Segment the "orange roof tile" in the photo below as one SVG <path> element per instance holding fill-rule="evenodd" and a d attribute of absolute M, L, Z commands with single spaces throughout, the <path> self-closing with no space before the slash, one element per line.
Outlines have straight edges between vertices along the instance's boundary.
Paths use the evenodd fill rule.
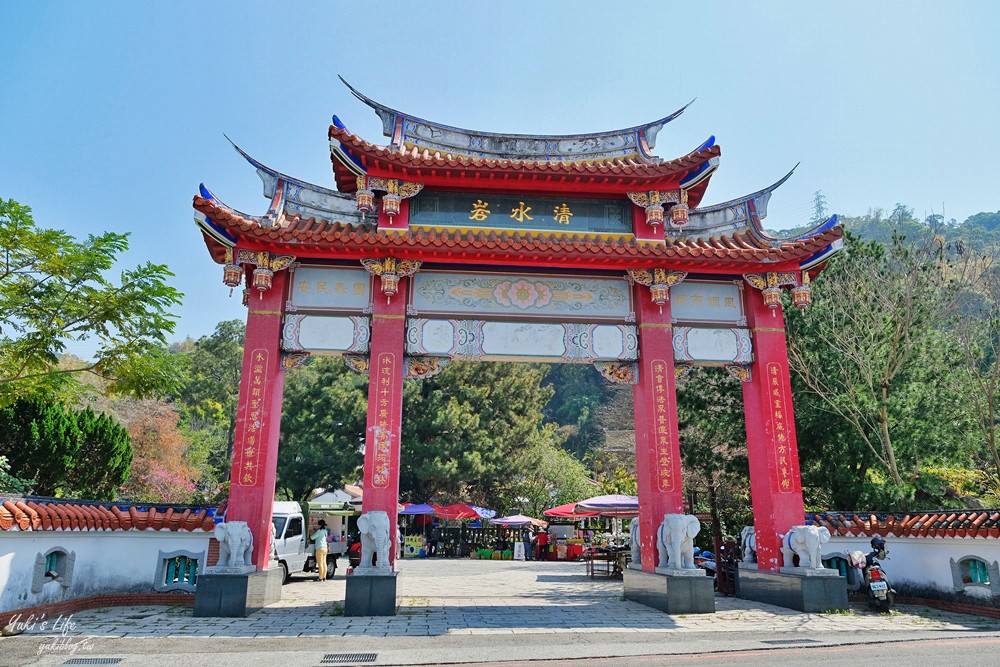
<path fill-rule="evenodd" d="M 214 527 L 213 510 L 187 507 L 182 509 L 170 507 L 161 512 L 155 507 L 145 509 L 123 504 L 99 504 L 69 501 L 56 501 L 45 499 L 30 499 L 6 498 L 0 504 L 0 531 L 10 531 L 16 529 L 21 531 L 82 530 L 115 531 L 137 529 L 169 530 L 173 532 L 198 530 L 211 531 Z"/>
<path fill-rule="evenodd" d="M 622 191 L 635 188 L 637 182 L 679 179 L 711 159 L 721 156 L 720 146 L 712 146 L 669 161 L 644 161 L 632 159 L 619 159 L 581 162 L 551 161 L 536 161 L 484 158 L 470 156 L 435 153 L 425 150 L 389 147 L 375 145 L 341 128 L 330 126 L 329 138 L 338 142 L 367 168 L 382 175 L 393 173 L 414 176 L 419 173 L 454 178 L 474 172 L 510 175 L 520 180 L 526 177 L 569 176 L 580 182 L 598 182 L 613 179 L 622 183 Z M 356 189 L 355 174 L 335 156 L 333 161 L 338 190 L 349 194 Z"/>
<path fill-rule="evenodd" d="M 568 265 L 584 262 L 601 262 L 604 266 L 639 267 L 666 262 L 696 269 L 716 266 L 759 270 L 761 264 L 769 265 L 809 257 L 842 237 L 842 228 L 834 227 L 807 239 L 787 242 L 774 247 L 763 247 L 743 233 L 706 239 L 669 239 L 664 243 L 648 243 L 620 237 L 586 234 L 569 236 L 501 230 L 459 230 L 414 228 L 405 233 L 378 231 L 375 227 L 293 216 L 286 217 L 282 225 L 264 226 L 215 201 L 195 196 L 194 207 L 231 235 L 244 242 L 274 249 L 282 248 L 300 258 L 326 256 L 333 252 L 341 259 L 391 254 L 401 259 L 416 258 L 433 261 L 437 258 L 452 261 L 459 252 L 463 261 L 506 262 L 524 263 L 559 260 Z M 216 261 L 222 261 L 224 250 L 206 237 Z"/>
<path fill-rule="evenodd" d="M 993 510 L 978 510 L 961 512 L 943 511 L 908 514 L 872 514 L 864 518 L 851 513 L 829 512 L 806 515 L 807 524 L 826 526 L 832 534 L 851 536 L 892 534 L 897 537 L 931 537 L 1000 538 L 1000 512 Z"/>

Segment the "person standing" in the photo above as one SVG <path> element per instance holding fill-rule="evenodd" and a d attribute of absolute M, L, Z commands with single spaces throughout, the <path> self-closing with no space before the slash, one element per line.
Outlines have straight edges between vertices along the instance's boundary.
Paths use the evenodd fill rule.
<path fill-rule="evenodd" d="M 325 581 L 327 576 L 328 535 L 329 536 L 325 521 L 321 519 L 318 523 L 318 528 L 310 537 L 314 546 L 314 556 L 318 569 L 318 577 L 317 581 Z"/>
<path fill-rule="evenodd" d="M 533 560 L 532 556 L 531 547 L 531 539 L 532 535 L 530 530 L 526 528 L 523 532 L 522 536 L 522 540 L 524 545 L 525 559 L 529 561 Z"/>
<path fill-rule="evenodd" d="M 547 560 L 548 548 L 548 533 L 543 530 L 538 534 L 536 542 L 538 546 L 538 558 L 543 561 Z"/>

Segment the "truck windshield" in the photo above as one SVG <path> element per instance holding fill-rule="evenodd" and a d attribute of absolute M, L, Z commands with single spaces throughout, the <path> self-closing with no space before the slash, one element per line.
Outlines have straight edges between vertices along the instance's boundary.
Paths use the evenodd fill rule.
<path fill-rule="evenodd" d="M 280 539 L 282 535 L 285 525 L 287 518 L 282 516 L 272 516 L 272 522 L 274 526 L 276 539 Z"/>

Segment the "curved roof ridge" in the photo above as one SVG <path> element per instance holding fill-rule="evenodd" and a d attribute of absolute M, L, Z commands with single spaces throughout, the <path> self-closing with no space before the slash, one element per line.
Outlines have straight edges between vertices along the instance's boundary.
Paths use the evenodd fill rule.
<path fill-rule="evenodd" d="M 341 75 L 337 76 L 356 98 L 378 112 L 381 111 L 408 118 L 434 126 L 470 134 L 495 137 L 564 139 L 590 137 L 598 137 L 649 129 L 657 125 L 661 127 L 678 117 L 698 99 L 694 98 L 689 102 L 672 113 L 657 120 L 625 128 L 595 132 L 588 132 L 572 134 L 526 134 L 489 132 L 457 127 L 424 119 L 392 108 L 382 104 L 366 96 L 346 81 Z M 646 139 L 650 148 L 655 147 L 655 143 Z M 385 136 L 392 136 L 392 132 L 386 132 Z"/>
<path fill-rule="evenodd" d="M 518 159 L 537 159 L 541 161 L 594 161 L 626 156 L 640 157 L 648 161 L 657 160 L 650 152 L 655 146 L 657 134 L 663 126 L 680 116 L 694 100 L 668 115 L 648 123 L 607 131 L 560 135 L 500 133 L 466 129 L 427 120 L 389 107 L 371 99 L 339 77 L 354 96 L 375 111 L 382 121 L 384 135 L 391 138 L 391 145 L 399 147 L 412 145 L 447 153 L 477 156 L 506 156 Z"/>
<path fill-rule="evenodd" d="M 771 193 L 779 187 L 790 178 L 801 163 L 797 163 L 787 174 L 774 183 L 753 193 L 716 204 L 695 209 L 692 213 L 708 213 L 722 210 L 733 206 L 737 206 Z M 764 212 L 760 217 L 763 219 L 766 215 L 766 207 L 765 205 Z"/>

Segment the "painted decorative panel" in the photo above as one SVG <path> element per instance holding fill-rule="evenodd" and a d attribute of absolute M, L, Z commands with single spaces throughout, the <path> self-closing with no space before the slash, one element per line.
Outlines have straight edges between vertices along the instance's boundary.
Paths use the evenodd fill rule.
<path fill-rule="evenodd" d="M 413 280 L 412 306 L 420 313 L 457 314 L 473 313 L 480 314 L 515 315 L 519 317 L 582 317 L 627 320 L 633 310 L 629 285 L 624 278 L 590 278 L 570 276 L 519 275 L 495 275 L 472 273 L 452 273 L 428 271 L 416 273 Z"/>
<path fill-rule="evenodd" d="M 670 294 L 673 320 L 679 322 L 696 322 L 729 323 L 745 326 L 746 322 L 743 308 L 741 284 L 731 281 L 708 281 L 686 280 L 671 287 Z"/>
<path fill-rule="evenodd" d="M 691 362 L 707 364 L 726 364 L 739 363 L 748 364 L 752 362 L 752 346 L 749 329 L 735 328 L 712 328 L 674 327 L 673 342 L 675 360 L 679 362 Z"/>
<path fill-rule="evenodd" d="M 406 342 L 406 354 L 419 355 L 428 354 L 470 359 L 517 359 L 572 363 L 587 363 L 597 360 L 636 360 L 638 347 L 636 329 L 629 325 L 610 325 L 575 323 L 554 324 L 548 323 L 453 320 L 412 319 L 407 323 Z"/>
<path fill-rule="evenodd" d="M 320 353 L 334 353 L 338 352 L 363 353 L 368 351 L 370 340 L 370 326 L 368 318 L 354 316 L 348 317 L 290 314 L 285 317 L 282 333 L 282 349 L 286 351 L 306 351 Z"/>
<path fill-rule="evenodd" d="M 357 269 L 334 267 L 296 267 L 293 274 L 289 300 L 290 310 L 343 310 L 360 312 L 367 308 L 371 300 L 371 276 L 360 265 Z"/>
<path fill-rule="evenodd" d="M 447 193 L 421 193 L 411 200 L 409 223 L 413 226 L 424 226 L 497 229 L 521 231 L 544 231 L 570 233 L 587 233 L 632 234 L 630 202 L 623 200 L 555 198 L 525 194 L 516 195 Z"/>

